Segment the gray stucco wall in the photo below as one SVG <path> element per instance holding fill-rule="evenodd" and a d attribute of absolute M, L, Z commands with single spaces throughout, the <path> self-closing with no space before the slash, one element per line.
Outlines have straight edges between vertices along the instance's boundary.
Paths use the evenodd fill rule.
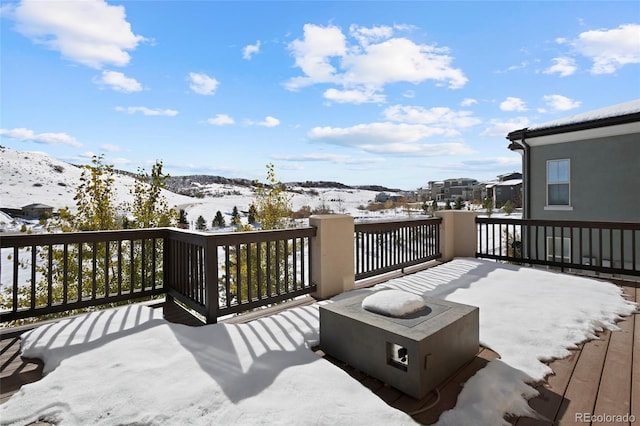
<path fill-rule="evenodd" d="M 603 138 L 531 147 L 531 219 L 633 222 L 640 222 L 640 133 L 609 138 Z M 545 210 L 546 200 L 546 161 L 557 159 L 570 159 L 570 203 L 574 210 Z"/>

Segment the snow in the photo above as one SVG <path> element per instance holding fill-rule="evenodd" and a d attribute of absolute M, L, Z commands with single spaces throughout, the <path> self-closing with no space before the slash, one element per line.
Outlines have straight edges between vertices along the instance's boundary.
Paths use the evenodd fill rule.
<path fill-rule="evenodd" d="M 364 298 L 362 302 L 362 308 L 369 311 L 392 317 L 402 317 L 423 309 L 426 305 L 424 300 L 421 296 L 409 293 L 402 290 L 385 290 L 376 292 Z"/>
<path fill-rule="evenodd" d="M 50 205 L 56 210 L 68 206 L 72 212 L 76 210 L 74 198 L 82 171 L 80 167 L 54 159 L 43 153 L 37 152 L 21 151 L 0 147 L 0 208 L 20 208 L 28 204 L 39 203 Z M 186 196 L 163 190 L 163 194 L 169 206 L 185 210 L 187 217 L 193 228 L 198 217 L 202 215 L 209 227 L 217 211 L 221 211 L 227 224 L 231 223 L 231 217 L 234 206 L 241 212 L 243 223 L 247 222 L 246 215 L 250 204 L 255 201 L 255 195 L 251 188 L 236 185 L 215 183 L 206 185 L 195 183 L 203 192 L 211 195 L 200 198 Z M 324 206 L 338 213 L 349 214 L 356 217 L 381 219 L 388 216 L 406 216 L 400 210 L 394 211 L 372 212 L 358 209 L 375 199 L 377 192 L 368 190 L 340 188 L 314 188 L 290 187 L 291 204 L 294 212 L 306 205 L 313 209 Z M 135 180 L 129 175 L 114 174 L 114 187 L 115 203 L 132 202 L 133 198 L 130 192 Z M 0 216 L 0 231 L 18 231 L 24 222 L 31 230 L 33 223 L 18 220 L 12 221 Z"/>
<path fill-rule="evenodd" d="M 627 102 L 614 105 L 607 107 L 594 110 L 564 118 L 559 119 L 546 122 L 537 125 L 531 126 L 526 130 L 532 131 L 573 124 L 626 115 L 640 112 L 640 98 Z"/>
<path fill-rule="evenodd" d="M 248 424 L 373 424 L 400 425 L 414 423 L 405 413 L 395 410 L 338 367 L 309 350 L 319 342 L 319 306 L 327 301 L 293 309 L 244 324 L 218 324 L 195 328 L 166 322 L 146 307 L 130 307 L 88 314 L 38 328 L 22 337 L 23 355 L 43 359 L 48 373 L 41 381 L 26 385 L 0 407 L 3 424 L 25 424 L 42 418 L 60 424 Z M 382 283 L 368 291 L 397 289 L 417 295 L 435 297 L 480 307 L 480 337 L 483 344 L 498 352 L 502 359 L 491 361 L 465 384 L 454 409 L 443 413 L 438 425 L 503 425 L 505 412 L 519 416 L 537 416 L 526 402 L 538 392 L 529 385 L 552 373 L 544 361 L 568 355 L 568 350 L 604 329 L 617 330 L 615 322 L 638 307 L 623 299 L 620 288 L 608 282 L 474 259 L 457 259 L 433 268 Z"/>

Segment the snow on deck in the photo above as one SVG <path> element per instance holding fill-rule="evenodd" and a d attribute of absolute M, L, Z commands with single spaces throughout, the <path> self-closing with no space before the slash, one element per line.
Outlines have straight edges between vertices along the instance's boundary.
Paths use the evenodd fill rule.
<path fill-rule="evenodd" d="M 3 424 L 24 424 L 42 419 L 64 424 L 111 424 L 134 423 L 163 424 L 379 424 L 398 425 L 414 423 L 408 415 L 392 408 L 342 370 L 310 351 L 319 339 L 319 306 L 320 302 L 310 306 L 299 307 L 244 324 L 216 324 L 197 328 L 169 323 L 143 307 L 131 306 L 109 311 L 96 312 L 35 329 L 23 337 L 23 355 L 43 359 L 48 373 L 42 380 L 25 386 L 0 407 Z M 615 322 L 636 309 L 636 305 L 625 300 L 617 286 L 607 282 L 474 259 L 457 259 L 431 269 L 385 282 L 369 290 L 398 289 L 417 295 L 436 297 L 480 307 L 480 336 L 482 343 L 500 354 L 501 359 L 492 361 L 467 382 L 454 409 L 442 414 L 438 424 L 505 424 L 504 414 L 536 416 L 526 402 L 538 393 L 528 384 L 541 379 L 551 372 L 543 361 L 567 355 L 569 348 L 594 337 L 600 329 L 616 329 Z"/>

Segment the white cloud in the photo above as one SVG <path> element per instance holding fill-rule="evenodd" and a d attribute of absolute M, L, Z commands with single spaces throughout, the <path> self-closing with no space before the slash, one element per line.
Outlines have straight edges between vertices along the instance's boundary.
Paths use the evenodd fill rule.
<path fill-rule="evenodd" d="M 123 107 L 119 106 L 115 108 L 116 111 L 131 114 L 137 113 L 141 113 L 146 116 L 174 116 L 178 115 L 178 111 L 170 109 L 151 109 L 143 106 Z"/>
<path fill-rule="evenodd" d="M 366 164 L 379 163 L 384 161 L 384 158 L 379 157 L 357 158 L 353 158 L 352 156 L 346 155 L 323 153 L 315 153 L 311 154 L 287 155 L 273 155 L 270 157 L 277 160 L 288 161 L 315 162 L 321 162 L 325 161 L 340 164 Z"/>
<path fill-rule="evenodd" d="M 267 116 L 263 121 L 255 123 L 256 125 L 266 127 L 275 127 L 279 125 L 280 125 L 280 120 L 271 116 Z"/>
<path fill-rule="evenodd" d="M 146 38 L 133 34 L 130 23 L 126 21 L 125 7 L 106 4 L 104 0 L 64 1 L 23 0 L 12 12 L 16 23 L 16 30 L 36 43 L 41 44 L 52 50 L 59 51 L 64 58 L 99 70 L 105 65 L 126 66 L 130 60 L 129 51 L 133 50 Z"/>
<path fill-rule="evenodd" d="M 324 27 L 306 23 L 303 38 L 292 41 L 288 46 L 295 60 L 295 64 L 305 75 L 289 79 L 285 85 L 288 90 L 297 90 L 307 86 L 322 83 L 328 83 L 340 86 L 346 90 L 379 91 L 387 84 L 398 82 L 409 82 L 417 84 L 427 80 L 434 80 L 439 85 L 447 85 L 452 89 L 464 87 L 468 80 L 461 70 L 451 66 L 453 59 L 448 53 L 448 49 L 424 44 L 418 44 L 406 38 L 393 36 L 393 30 L 389 27 L 378 27 L 366 28 L 352 25 L 350 28 L 351 44 L 341 29 L 332 25 Z"/>
<path fill-rule="evenodd" d="M 86 151 L 86 152 L 79 154 L 78 157 L 82 159 L 90 159 L 99 154 L 97 154 L 91 151 Z"/>
<path fill-rule="evenodd" d="M 217 114 L 215 117 L 207 119 L 207 123 L 214 125 L 222 126 L 225 125 L 230 125 L 235 123 L 234 119 L 228 115 L 224 114 Z"/>
<path fill-rule="evenodd" d="M 306 76 L 294 78 L 287 83 L 287 87 L 291 90 L 295 90 L 305 86 L 323 82 L 335 82 L 339 80 L 336 74 L 336 70 L 330 62 L 330 58 L 335 57 L 341 57 L 345 56 L 347 51 L 346 38 L 340 29 L 334 26 L 323 27 L 311 24 L 305 24 L 303 28 L 304 36 L 302 40 L 297 39 L 290 43 L 288 47 L 295 59 L 295 65 L 301 69 Z"/>
<path fill-rule="evenodd" d="M 522 165 L 522 160 L 520 156 L 506 157 L 484 158 L 463 161 L 462 163 L 465 168 L 469 170 L 519 170 Z"/>
<path fill-rule="evenodd" d="M 109 162 L 115 165 L 127 165 L 132 163 L 133 162 L 129 159 L 121 157 L 115 157 L 117 158 L 113 158 L 109 159 Z"/>
<path fill-rule="evenodd" d="M 393 28 L 386 26 L 375 26 L 370 28 L 358 26 L 359 25 L 352 24 L 349 28 L 349 32 L 351 36 L 357 40 L 361 46 L 366 46 L 374 42 L 378 42 L 390 38 L 393 34 Z"/>
<path fill-rule="evenodd" d="M 466 98 L 461 102 L 461 106 L 470 106 L 478 103 L 479 102 L 475 99 L 471 98 Z"/>
<path fill-rule="evenodd" d="M 500 109 L 503 111 L 527 111 L 526 104 L 522 99 L 514 97 L 507 97 L 504 101 L 500 103 Z"/>
<path fill-rule="evenodd" d="M 561 95 L 545 95 L 544 98 L 546 104 L 554 110 L 559 111 L 565 111 L 577 108 L 581 105 L 581 101 L 576 101 Z"/>
<path fill-rule="evenodd" d="M 452 135 L 449 130 L 435 127 L 431 127 L 420 124 L 414 124 L 382 122 L 358 125 L 346 128 L 320 127 L 311 128 L 307 136 L 312 140 L 319 142 L 345 146 L 357 147 L 367 152 L 379 154 L 428 156 L 437 155 L 454 155 L 473 152 L 463 143 L 439 143 L 433 144 L 419 143 L 423 139 L 438 135 Z"/>
<path fill-rule="evenodd" d="M 0 129 L 0 134 L 9 138 L 24 141 L 31 141 L 36 143 L 52 145 L 66 145 L 74 147 L 80 147 L 83 145 L 74 138 L 64 133 L 41 133 L 37 134 L 31 130 L 24 128 L 16 128 L 12 129 Z"/>
<path fill-rule="evenodd" d="M 261 44 L 262 43 L 258 40 L 255 45 L 248 45 L 243 48 L 243 58 L 247 60 L 251 59 L 253 55 L 259 53 Z"/>
<path fill-rule="evenodd" d="M 480 133 L 480 136 L 487 137 L 506 137 L 507 134 L 515 130 L 518 130 L 529 126 L 529 119 L 525 117 L 517 117 L 507 121 L 503 121 L 495 119 L 489 122 L 490 126 Z"/>
<path fill-rule="evenodd" d="M 614 29 L 591 30 L 581 33 L 577 38 L 571 42 L 572 46 L 581 54 L 589 58 L 593 61 L 593 65 L 591 69 L 591 73 L 596 74 L 610 74 L 615 72 L 624 65 L 640 63 L 640 24 L 626 24 Z"/>
<path fill-rule="evenodd" d="M 498 70 L 494 72 L 497 74 L 502 74 L 520 69 L 523 69 L 529 66 L 529 62 L 528 61 L 524 61 L 519 64 L 510 66 L 507 69 L 503 70 Z"/>
<path fill-rule="evenodd" d="M 198 73 L 190 72 L 189 75 L 190 89 L 196 93 L 203 95 L 213 95 L 219 83 L 216 79 L 207 75 L 203 73 Z"/>
<path fill-rule="evenodd" d="M 393 38 L 379 43 L 366 46 L 362 54 L 351 54 L 342 58 L 342 64 L 345 71 L 342 77 L 343 84 L 361 84 L 379 87 L 389 83 L 402 82 L 420 83 L 426 80 L 433 80 L 441 84 L 448 83 L 449 88 L 455 89 L 463 87 L 468 81 L 460 69 L 451 68 L 452 57 L 447 54 L 449 49 L 426 45 L 419 45 L 406 38 Z"/>
<path fill-rule="evenodd" d="M 455 111 L 445 107 L 434 107 L 429 109 L 419 106 L 411 106 L 395 105 L 385 109 L 384 114 L 388 120 L 417 124 L 433 124 L 439 127 L 451 129 L 451 134 L 457 134 L 456 128 L 464 128 L 476 125 L 482 122 L 479 118 L 473 116 L 472 112 L 466 111 Z"/>
<path fill-rule="evenodd" d="M 105 85 L 109 86 L 113 90 L 128 93 L 137 92 L 142 90 L 141 84 L 135 79 L 127 77 L 122 72 L 108 71 L 103 71 L 101 77 L 93 80 L 95 84 Z"/>
<path fill-rule="evenodd" d="M 110 144 L 104 144 L 100 146 L 100 150 L 101 149 L 108 152 L 118 152 L 122 151 L 122 148 L 116 145 Z"/>
<path fill-rule="evenodd" d="M 363 90 L 339 90 L 334 88 L 330 88 L 324 92 L 323 96 L 327 99 L 339 103 L 350 103 L 354 104 L 371 103 L 384 103 L 386 100 L 386 96 L 378 93 L 372 90 L 367 91 Z"/>
<path fill-rule="evenodd" d="M 554 65 L 544 70 L 543 73 L 548 74 L 552 74 L 556 73 L 562 77 L 569 76 L 575 73 L 577 69 L 574 59 L 565 57 L 561 57 L 557 58 L 553 58 Z"/>

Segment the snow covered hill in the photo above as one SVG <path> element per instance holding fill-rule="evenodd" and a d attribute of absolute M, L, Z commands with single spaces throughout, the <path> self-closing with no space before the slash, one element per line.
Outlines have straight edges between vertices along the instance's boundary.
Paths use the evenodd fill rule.
<path fill-rule="evenodd" d="M 74 198 L 82 171 L 79 167 L 50 157 L 44 153 L 21 151 L 0 147 L 0 207 L 18 209 L 29 204 L 40 203 L 52 206 L 55 210 L 65 207 L 75 210 Z M 168 191 L 163 192 L 170 206 L 186 210 L 188 221 L 193 222 L 201 215 L 209 226 L 217 211 L 221 211 L 228 224 L 234 207 L 241 212 L 247 212 L 249 206 L 254 200 L 253 188 L 240 180 L 230 180 L 226 183 L 202 183 L 192 180 L 185 180 L 186 186 L 180 188 L 181 194 L 198 193 L 197 197 L 178 194 Z M 289 184 L 292 207 L 294 211 L 308 205 L 311 210 L 324 207 L 336 213 L 344 213 L 359 217 L 369 217 L 380 218 L 401 213 L 396 211 L 370 212 L 360 209 L 375 199 L 378 191 L 367 189 L 350 188 L 338 183 L 332 188 L 324 182 L 321 187 L 314 188 L 307 184 Z M 130 191 L 135 181 L 131 174 L 116 174 L 114 184 L 116 200 L 118 204 L 133 200 Z M 4 215 L 0 219 L 0 230 L 12 230 L 20 223 L 11 225 L 11 219 Z"/>

